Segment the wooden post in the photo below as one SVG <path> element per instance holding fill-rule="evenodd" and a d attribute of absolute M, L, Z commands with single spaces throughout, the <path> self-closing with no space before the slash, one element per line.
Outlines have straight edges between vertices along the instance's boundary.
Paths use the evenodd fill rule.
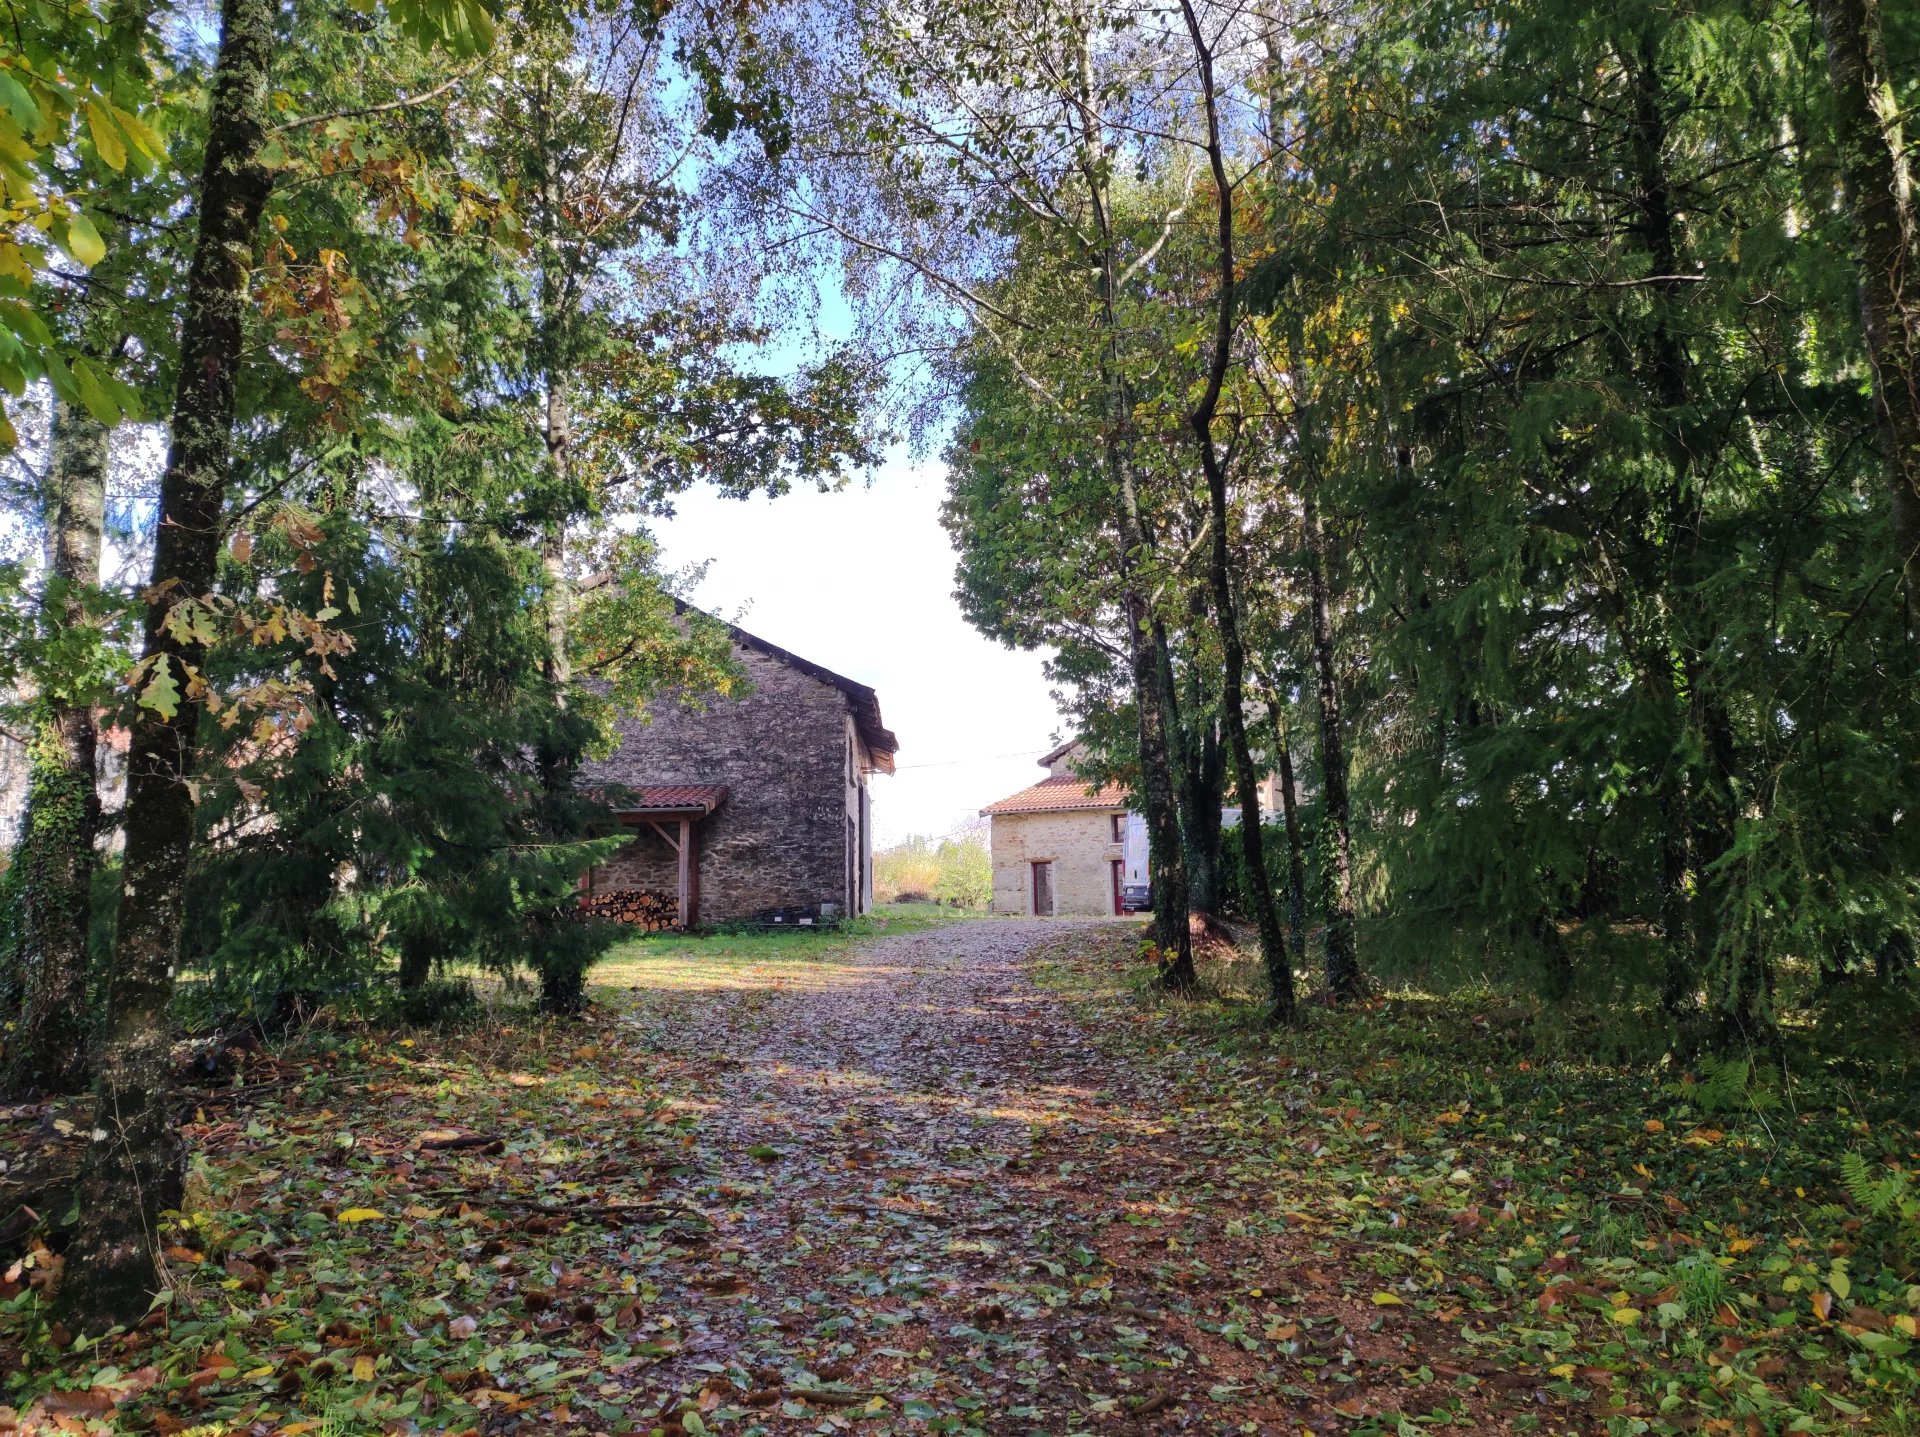
<path fill-rule="evenodd" d="M 687 855 L 686 859 L 688 896 L 687 921 L 689 929 L 697 924 L 700 900 L 698 858 L 698 825 L 700 820 L 696 818 L 687 821 L 683 846 Z"/>
<path fill-rule="evenodd" d="M 682 818 L 679 823 L 677 908 L 679 925 L 683 931 L 691 928 L 693 913 L 691 823 L 690 819 Z"/>

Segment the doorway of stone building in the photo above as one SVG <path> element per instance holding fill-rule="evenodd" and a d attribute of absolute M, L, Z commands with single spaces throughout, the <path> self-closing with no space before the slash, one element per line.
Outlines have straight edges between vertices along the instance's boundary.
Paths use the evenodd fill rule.
<path fill-rule="evenodd" d="M 1033 913 L 1038 916 L 1053 916 L 1055 912 L 1055 903 L 1053 883 L 1053 863 L 1049 861 L 1032 863 L 1032 881 Z"/>

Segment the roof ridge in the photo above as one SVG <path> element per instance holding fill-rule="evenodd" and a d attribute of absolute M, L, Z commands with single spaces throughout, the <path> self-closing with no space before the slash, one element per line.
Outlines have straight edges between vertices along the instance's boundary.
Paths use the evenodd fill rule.
<path fill-rule="evenodd" d="M 807 674 L 840 690 L 853 701 L 854 718 L 863 740 L 883 771 L 892 772 L 892 759 L 898 751 L 897 737 L 884 725 L 876 690 L 749 632 L 676 596 L 670 596 L 679 614 L 697 616 L 722 625 L 734 641 Z"/>
<path fill-rule="evenodd" d="M 1128 790 L 1116 784 L 1093 784 L 1081 778 L 1061 775 L 1049 776 L 982 808 L 980 813 L 987 816 L 1002 813 L 1121 809 L 1128 808 Z M 1068 800 L 1060 791 L 1068 787 L 1079 795 L 1079 802 Z"/>

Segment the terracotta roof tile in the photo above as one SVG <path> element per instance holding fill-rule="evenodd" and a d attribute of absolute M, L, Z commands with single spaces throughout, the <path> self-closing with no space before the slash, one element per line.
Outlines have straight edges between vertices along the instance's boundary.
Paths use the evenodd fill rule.
<path fill-rule="evenodd" d="M 616 811 L 623 813 L 662 811 L 696 811 L 709 814 L 727 798 L 727 786 L 715 784 L 683 784 L 679 785 L 644 786 L 628 790 L 631 798 L 618 804 Z"/>
<path fill-rule="evenodd" d="M 1051 777 L 981 809 L 983 815 L 1060 811 L 1125 809 L 1128 802 L 1127 790 L 1117 786 L 1095 788 L 1080 779 L 1069 777 Z"/>

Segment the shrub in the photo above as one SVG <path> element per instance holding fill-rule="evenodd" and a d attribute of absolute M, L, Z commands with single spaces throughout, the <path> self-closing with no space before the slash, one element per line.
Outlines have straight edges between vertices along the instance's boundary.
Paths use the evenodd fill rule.
<path fill-rule="evenodd" d="M 955 907 L 982 908 L 990 902 L 992 885 L 991 861 L 986 835 L 978 825 L 937 841 L 917 834 L 874 855 L 875 900 L 886 903 L 932 900 Z"/>

